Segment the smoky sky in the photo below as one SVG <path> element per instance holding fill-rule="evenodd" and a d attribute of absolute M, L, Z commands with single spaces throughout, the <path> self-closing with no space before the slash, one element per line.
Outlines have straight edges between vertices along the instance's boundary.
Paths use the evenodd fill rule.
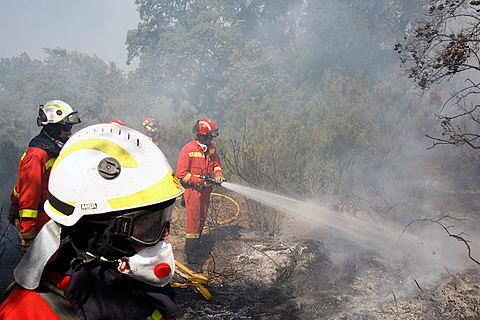
<path fill-rule="evenodd" d="M 114 61 L 119 68 L 127 71 L 132 70 L 136 63 L 134 60 L 131 67 L 126 65 L 127 55 L 125 42 L 127 31 L 135 28 L 140 20 L 133 0 L 86 0 L 82 1 L 64 0 L 52 0 L 32 1 L 20 0 L 16 1 L 0 0 L 1 7 L 0 14 L 0 58 L 10 58 L 18 56 L 25 51 L 33 59 L 43 60 L 46 56 L 42 48 L 61 48 L 97 56 L 107 62 Z"/>

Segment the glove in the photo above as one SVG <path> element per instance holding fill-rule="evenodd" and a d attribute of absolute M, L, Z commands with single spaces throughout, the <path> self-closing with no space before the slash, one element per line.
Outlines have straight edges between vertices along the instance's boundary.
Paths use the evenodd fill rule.
<path fill-rule="evenodd" d="M 33 242 L 36 236 L 36 230 L 29 232 L 20 232 L 19 235 L 22 241 L 22 248 L 23 252 L 26 252 L 29 248 Z"/>
<path fill-rule="evenodd" d="M 204 188 L 208 188 L 213 186 L 213 182 L 212 182 L 208 180 L 204 180 L 202 184 L 203 189 Z"/>
<path fill-rule="evenodd" d="M 8 219 L 11 224 L 15 226 L 19 229 L 19 212 L 18 208 L 12 205 L 10 205 Z"/>
<path fill-rule="evenodd" d="M 220 184 L 225 181 L 225 179 L 223 175 L 221 174 L 217 174 L 215 177 L 215 183 Z"/>

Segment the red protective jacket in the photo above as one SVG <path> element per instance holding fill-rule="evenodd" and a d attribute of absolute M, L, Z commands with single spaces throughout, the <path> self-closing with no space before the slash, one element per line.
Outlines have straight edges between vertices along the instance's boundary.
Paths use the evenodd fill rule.
<path fill-rule="evenodd" d="M 17 320 L 26 320 L 30 319 L 41 320 L 61 320 L 47 303 L 37 292 L 28 290 L 21 287 L 18 287 L 12 291 L 0 306 L 0 319 Z M 66 291 L 70 277 L 51 272 L 47 276 L 57 287 L 63 291 Z"/>
<path fill-rule="evenodd" d="M 0 306 L 0 319 L 17 320 L 61 320 L 49 304 L 53 301 L 47 302 L 38 292 L 25 289 L 21 287 L 17 287 L 10 293 Z M 70 276 L 66 276 L 49 270 L 45 270 L 44 277 L 48 278 L 56 287 L 65 292 L 67 290 L 70 280 Z M 151 319 L 166 320 L 171 320 L 172 318 L 163 315 L 157 310 L 155 310 L 152 315 Z M 45 292 L 43 287 L 40 291 Z M 70 302 L 64 301 L 67 302 L 71 306 Z M 49 292 L 48 288 L 46 292 Z"/>
<path fill-rule="evenodd" d="M 184 185 L 199 186 L 202 181 L 200 177 L 209 174 L 213 177 L 219 174 L 223 174 L 222 167 L 214 144 L 210 145 L 205 153 L 203 151 L 201 147 L 195 139 L 183 147 L 180 153 L 177 165 L 177 176 Z"/>
<path fill-rule="evenodd" d="M 187 214 L 187 223 L 186 238 L 199 239 L 201 232 L 207 216 L 210 194 L 213 188 L 200 189 L 196 187 L 201 186 L 202 180 L 200 177 L 209 174 L 213 177 L 219 174 L 223 174 L 222 167 L 215 147 L 212 143 L 204 153 L 202 149 L 198 144 L 196 140 L 194 140 L 184 146 L 181 150 L 177 165 L 177 176 L 186 188 L 184 195 L 185 203 Z"/>
<path fill-rule="evenodd" d="M 41 227 L 49 219 L 43 210 L 43 204 L 47 199 L 48 183 L 51 169 L 60 150 L 45 134 L 41 133 L 32 140 L 22 157 L 19 164 L 19 174 L 17 182 L 12 192 L 11 197 L 12 205 L 19 209 L 20 223 L 20 232 L 30 232 L 36 229 L 37 233 Z"/>

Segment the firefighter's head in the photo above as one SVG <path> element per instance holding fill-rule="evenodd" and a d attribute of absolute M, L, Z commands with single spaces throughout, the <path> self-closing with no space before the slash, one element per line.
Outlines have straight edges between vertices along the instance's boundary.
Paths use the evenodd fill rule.
<path fill-rule="evenodd" d="M 151 118 L 146 118 L 142 124 L 143 130 L 145 134 L 146 135 L 151 138 L 155 137 L 156 134 L 158 130 L 159 126 L 157 121 Z"/>
<path fill-rule="evenodd" d="M 208 119 L 202 119 L 197 121 L 193 128 L 193 133 L 197 135 L 197 140 L 201 143 L 208 145 L 210 145 L 212 139 L 217 137 L 218 135 L 218 128 L 216 128 L 213 122 Z"/>
<path fill-rule="evenodd" d="M 85 128 L 73 135 L 65 145 L 52 168 L 48 189 L 48 199 L 44 206 L 48 216 L 63 226 L 64 231 L 71 236 L 73 245 L 79 250 L 109 259 L 118 259 L 124 256 L 132 256 L 144 247 L 154 247 L 168 234 L 169 222 L 175 199 L 182 194 L 183 190 L 161 150 L 146 136 L 130 128 L 113 124 L 100 124 Z"/>
<path fill-rule="evenodd" d="M 59 141 L 63 144 L 68 140 L 71 135 L 72 126 L 81 122 L 78 111 L 74 111 L 66 102 L 59 100 L 52 100 L 44 105 L 40 105 L 37 120 L 37 125 L 45 127 L 42 129 L 52 138 Z"/>
<path fill-rule="evenodd" d="M 124 122 L 120 120 L 113 120 L 109 123 L 111 124 L 115 124 L 123 126 L 126 126 Z"/>

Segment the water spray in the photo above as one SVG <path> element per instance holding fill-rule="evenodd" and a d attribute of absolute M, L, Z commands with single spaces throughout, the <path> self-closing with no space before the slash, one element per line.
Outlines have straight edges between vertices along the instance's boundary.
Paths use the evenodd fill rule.
<path fill-rule="evenodd" d="M 409 258 L 414 259 L 421 258 L 437 264 L 446 265 L 452 262 L 451 247 L 456 245 L 455 253 L 462 252 L 454 241 L 448 241 L 448 250 L 445 243 L 441 243 L 440 239 L 449 239 L 442 234 L 434 239 L 433 243 L 429 243 L 428 239 L 409 233 L 404 230 L 397 230 L 385 223 L 379 226 L 370 221 L 351 216 L 342 215 L 325 207 L 303 202 L 276 194 L 224 181 L 221 186 L 246 197 L 285 213 L 295 219 L 304 219 L 326 229 L 331 233 L 340 236 L 365 248 L 376 252 L 393 260 Z"/>

